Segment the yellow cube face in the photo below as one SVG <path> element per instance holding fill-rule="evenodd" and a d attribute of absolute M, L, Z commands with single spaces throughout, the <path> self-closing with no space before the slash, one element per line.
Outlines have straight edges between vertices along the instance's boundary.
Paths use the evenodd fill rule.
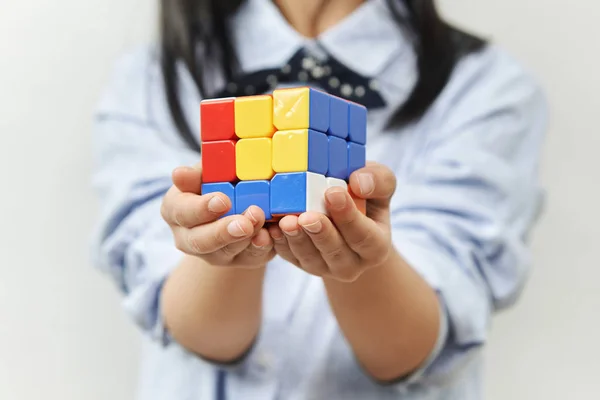
<path fill-rule="evenodd" d="M 265 95 L 253 96 L 238 98 L 235 101 L 235 133 L 240 138 L 249 138 L 272 137 L 275 131 L 273 124 L 273 100 L 271 96 Z"/>
<path fill-rule="evenodd" d="M 275 90 L 273 93 L 273 123 L 278 130 L 303 129 L 309 129 L 309 123 L 310 97 L 310 92 L 309 88 L 297 88 L 293 89 L 287 89 Z"/>
<path fill-rule="evenodd" d="M 236 147 L 236 174 L 239 180 L 268 180 L 272 178 L 274 174 L 272 166 L 272 140 L 269 138 L 255 138 L 251 139 L 242 139 L 237 142 Z"/>
<path fill-rule="evenodd" d="M 291 172 L 302 172 L 308 170 L 308 129 L 300 130 L 278 131 L 273 137 L 273 169 L 276 173 Z"/>

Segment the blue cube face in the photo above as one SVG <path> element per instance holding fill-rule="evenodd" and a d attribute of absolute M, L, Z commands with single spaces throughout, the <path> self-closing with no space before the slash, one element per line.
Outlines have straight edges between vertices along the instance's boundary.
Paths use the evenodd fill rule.
<path fill-rule="evenodd" d="M 296 173 L 281 173 L 274 176 L 271 181 L 271 201 L 270 205 L 272 215 L 297 214 L 304 212 L 306 209 L 307 174 L 304 172 Z"/>
<path fill-rule="evenodd" d="M 326 134 L 311 130 L 308 130 L 308 171 L 324 175 L 328 172 L 328 140 Z"/>
<path fill-rule="evenodd" d="M 336 136 L 343 139 L 347 139 L 349 132 L 349 103 L 341 98 L 332 97 L 330 101 L 330 115 L 329 134 Z"/>
<path fill-rule="evenodd" d="M 349 124 L 348 128 L 349 134 L 349 140 L 358 144 L 362 145 L 366 145 L 367 133 L 366 129 L 367 123 L 367 110 L 364 106 L 357 104 L 353 103 L 349 103 Z"/>
<path fill-rule="evenodd" d="M 309 112 L 309 127 L 310 129 L 325 133 L 328 131 L 330 122 L 330 96 L 327 94 L 317 90 L 310 89 Z"/>
<path fill-rule="evenodd" d="M 364 167 L 366 163 L 366 146 L 362 145 L 352 142 L 348 142 L 348 178 L 355 171 Z"/>
<path fill-rule="evenodd" d="M 251 206 L 257 206 L 262 209 L 265 215 L 266 220 L 272 219 L 270 207 L 270 182 L 265 180 L 260 180 L 256 181 L 245 181 L 239 182 L 235 188 L 235 195 L 236 213 L 241 214 L 247 210 Z"/>
<path fill-rule="evenodd" d="M 226 182 L 220 183 L 208 183 L 202 185 L 201 190 L 202 195 L 213 193 L 220 192 L 226 195 L 230 200 L 232 205 L 231 209 L 222 217 L 232 215 L 236 213 L 235 190 L 234 186 L 230 183 Z"/>
<path fill-rule="evenodd" d="M 329 161 L 328 176 L 331 177 L 346 180 L 348 177 L 348 146 L 346 140 L 333 136 L 328 137 L 329 143 Z"/>

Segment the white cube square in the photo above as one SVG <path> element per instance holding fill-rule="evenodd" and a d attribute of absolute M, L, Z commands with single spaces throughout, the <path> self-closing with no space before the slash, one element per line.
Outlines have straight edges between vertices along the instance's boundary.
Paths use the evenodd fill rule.
<path fill-rule="evenodd" d="M 307 172 L 306 187 L 306 211 L 314 211 L 326 214 L 325 201 L 325 193 L 328 188 L 327 178 L 323 175 L 310 172 Z"/>

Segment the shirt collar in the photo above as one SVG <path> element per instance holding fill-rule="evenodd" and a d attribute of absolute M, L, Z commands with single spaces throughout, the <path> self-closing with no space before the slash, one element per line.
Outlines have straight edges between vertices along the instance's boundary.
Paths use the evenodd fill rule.
<path fill-rule="evenodd" d="M 396 58 L 410 48 L 409 38 L 393 18 L 384 0 L 368 0 L 350 15 L 315 39 L 305 38 L 292 28 L 276 6 L 271 0 L 248 0 L 231 19 L 233 38 L 241 68 L 245 72 L 252 72 L 263 69 L 280 67 L 302 47 L 317 52 L 318 48 L 322 48 L 349 68 L 360 74 L 370 77 L 376 77 Z"/>

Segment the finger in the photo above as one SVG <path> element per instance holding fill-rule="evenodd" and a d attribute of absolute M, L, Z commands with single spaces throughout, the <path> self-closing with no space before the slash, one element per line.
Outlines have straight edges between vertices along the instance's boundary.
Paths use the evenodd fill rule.
<path fill-rule="evenodd" d="M 283 233 L 278 225 L 269 226 L 268 230 L 274 244 L 274 249 L 278 255 L 279 255 L 285 260 L 293 264 L 298 267 L 301 267 L 299 260 L 295 256 L 291 250 Z"/>
<path fill-rule="evenodd" d="M 199 165 L 192 167 L 180 167 L 174 170 L 172 174 L 172 179 L 174 184 L 181 192 L 188 193 L 200 194 L 201 189 L 202 177 L 202 170 Z"/>
<path fill-rule="evenodd" d="M 308 212 L 301 215 L 298 219 L 299 224 L 310 238 L 313 244 L 320 253 L 330 270 L 341 267 L 346 268 L 353 265 L 357 265 L 360 260 L 358 256 L 346 243 L 344 239 L 333 224 L 327 217 L 320 213 L 312 212 Z"/>
<path fill-rule="evenodd" d="M 273 242 L 266 228 L 261 228 L 258 232 L 252 239 L 249 245 L 236 256 L 234 261 L 236 265 L 243 265 L 254 266 L 267 263 L 275 254 L 273 247 Z"/>
<path fill-rule="evenodd" d="M 253 242 L 257 240 L 257 237 L 263 228 L 265 221 L 265 216 L 263 210 L 256 206 L 250 206 L 242 215 L 247 216 L 253 225 L 253 232 L 248 239 L 247 237 L 245 240 L 229 244 L 221 249 L 220 252 L 227 258 L 231 258 L 236 257 L 248 248 Z M 258 247 L 267 246 L 269 243 L 257 245 Z M 261 243 L 261 238 L 259 238 L 257 243 Z M 263 240 L 264 236 L 262 236 Z"/>
<path fill-rule="evenodd" d="M 358 197 L 371 200 L 369 204 L 381 207 L 387 207 L 396 189 L 396 178 L 392 170 L 383 165 L 371 162 L 365 167 L 354 172 L 351 176 L 349 182 L 352 192 Z"/>
<path fill-rule="evenodd" d="M 213 193 L 202 196 L 190 193 L 170 192 L 163 201 L 161 213 L 166 222 L 172 226 L 179 226 L 187 228 L 191 228 L 214 221 L 230 210 L 232 206 L 231 200 L 222 193 Z"/>
<path fill-rule="evenodd" d="M 233 247 L 227 247 L 231 245 L 251 238 L 254 232 L 254 227 L 252 222 L 246 215 L 233 215 L 208 224 L 198 226 L 191 229 L 180 228 L 176 235 L 176 244 L 179 249 L 187 254 L 202 255 L 210 255 L 223 249 L 227 246 L 226 254 L 232 257 L 236 255 Z M 245 246 L 241 245 L 239 251 L 243 250 Z"/>
<path fill-rule="evenodd" d="M 298 260 L 305 271 L 314 275 L 321 276 L 328 272 L 327 265 L 312 241 L 304 231 L 298 224 L 298 217 L 294 216 L 286 216 L 280 221 L 279 225 L 285 236 L 290 249 L 294 255 Z"/>
<path fill-rule="evenodd" d="M 380 228 L 376 222 L 362 214 L 356 207 L 348 192 L 340 188 L 331 188 L 326 193 L 326 206 L 333 222 L 349 247 L 363 259 L 375 264 L 378 264 L 386 258 L 390 250 L 390 246 L 384 231 Z"/>

